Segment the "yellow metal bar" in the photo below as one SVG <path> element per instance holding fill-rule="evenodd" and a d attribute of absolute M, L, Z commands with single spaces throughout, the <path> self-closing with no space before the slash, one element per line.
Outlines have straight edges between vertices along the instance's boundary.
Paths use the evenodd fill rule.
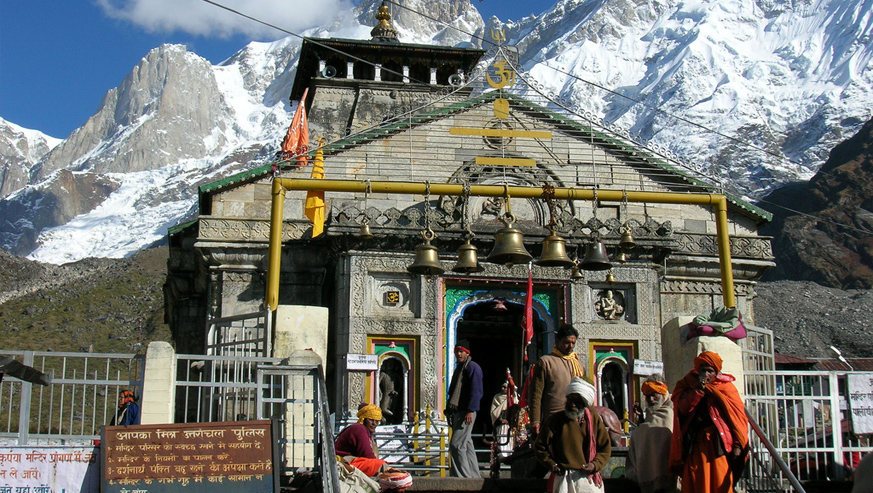
<path fill-rule="evenodd" d="M 552 131 L 546 131 L 517 130 L 494 128 L 475 128 L 453 127 L 449 129 L 450 135 L 462 135 L 471 136 L 494 137 L 525 138 L 531 138 L 548 140 L 552 138 Z"/>
<path fill-rule="evenodd" d="M 727 209 L 727 201 L 724 196 L 720 196 L 720 200 L 713 204 L 716 215 L 717 236 L 723 297 L 723 303 L 725 307 L 736 307 L 732 267 L 728 228 Z"/>
<path fill-rule="evenodd" d="M 274 311 L 278 300 L 278 276 L 281 248 L 283 203 L 285 190 L 341 192 L 400 194 L 464 195 L 523 198 L 541 198 L 542 188 L 499 185 L 471 185 L 468 193 L 462 184 L 403 182 L 386 181 L 373 182 L 342 180 L 286 178 L 275 178 L 273 184 L 273 202 L 270 241 L 270 272 L 268 272 L 267 305 Z M 724 305 L 733 308 L 736 302 L 734 292 L 727 218 L 727 201 L 725 195 L 670 192 L 652 192 L 613 190 L 596 190 L 596 199 L 604 201 L 677 204 L 691 204 L 712 207 L 716 214 L 717 238 L 719 254 Z M 595 189 L 554 188 L 554 198 L 561 200 L 595 200 Z"/>
<path fill-rule="evenodd" d="M 475 162 L 478 165 L 505 166 L 519 166 L 532 167 L 536 165 L 536 161 L 534 159 L 524 158 L 511 158 L 489 157 L 476 157 Z"/>
<path fill-rule="evenodd" d="M 271 214 L 268 271 L 267 276 L 267 290 L 265 303 L 271 311 L 275 311 L 278 306 L 279 281 L 281 265 L 281 242 L 283 231 L 284 200 L 286 195 L 286 189 L 279 180 L 274 180 L 272 186 L 272 195 Z"/>

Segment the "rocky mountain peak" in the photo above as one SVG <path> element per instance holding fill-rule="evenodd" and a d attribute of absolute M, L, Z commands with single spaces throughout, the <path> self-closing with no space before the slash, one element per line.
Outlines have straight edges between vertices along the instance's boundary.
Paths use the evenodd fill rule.
<path fill-rule="evenodd" d="M 179 45 L 163 45 L 150 51 L 118 87 L 107 92 L 96 114 L 45 157 L 31 175 L 31 183 L 37 183 L 55 171 L 65 168 L 100 173 L 116 172 L 123 173 L 157 169 L 179 161 L 213 152 L 225 144 L 229 109 L 220 90 L 210 63 Z"/>
<path fill-rule="evenodd" d="M 501 27 L 506 37 L 502 43 L 515 48 L 525 76 L 604 128 L 629 136 L 654 153 L 684 161 L 690 168 L 719 179 L 726 190 L 755 200 L 783 184 L 811 178 L 835 144 L 857 132 L 873 107 L 873 23 L 869 23 L 869 0 L 824 0 L 816 4 L 765 1 L 707 0 L 691 3 L 674 0 L 558 0 L 547 12 L 504 23 L 493 17 L 486 26 L 471 0 L 403 0 L 389 5 L 400 42 L 489 47 L 491 27 Z M 40 256 L 65 248 L 77 231 L 93 241 L 92 249 L 82 255 L 129 254 L 165 235 L 167 225 L 183 220 L 195 204 L 197 183 L 221 178 L 262 163 L 278 145 L 291 119 L 288 99 L 301 43 L 295 36 L 271 43 L 251 43 L 222 64 L 214 65 L 181 46 L 165 45 L 150 51 L 117 88 L 108 90 L 95 115 L 37 162 L 0 163 L 0 195 L 11 193 L 25 181 L 35 191 L 0 201 L 4 210 L 28 210 L 23 203 L 72 210 L 53 201 L 35 201 L 41 185 L 63 169 L 76 173 L 113 174 L 111 181 L 122 184 L 103 203 L 106 207 L 82 212 L 84 222 L 117 231 L 101 235 L 70 227 L 63 236 L 45 228 L 65 228 L 64 224 L 39 223 L 44 230 L 26 231 L 34 225 L 17 216 L 0 225 L 3 249 L 26 251 L 15 239 L 37 236 Z M 369 38 L 381 0 L 364 0 L 353 11 L 341 12 L 306 36 Z M 132 235 L 143 239 L 141 243 L 108 244 Z M 120 205 L 128 209 L 114 217 L 104 209 Z M 257 162 L 240 161 L 240 156 L 258 156 Z M 45 217 L 67 217 L 53 211 Z"/>
<path fill-rule="evenodd" d="M 22 188 L 27 185 L 30 169 L 46 154 L 62 141 L 46 135 L 40 132 L 23 128 L 0 118 L 0 198 Z"/>
<path fill-rule="evenodd" d="M 765 279 L 810 280 L 826 286 L 844 289 L 873 289 L 873 119 L 864 124 L 858 133 L 833 149 L 828 160 L 810 181 L 790 184 L 768 195 L 760 205 L 774 213 L 774 220 L 760 232 L 774 236 L 773 249 L 777 256 L 777 267 L 766 274 Z"/>

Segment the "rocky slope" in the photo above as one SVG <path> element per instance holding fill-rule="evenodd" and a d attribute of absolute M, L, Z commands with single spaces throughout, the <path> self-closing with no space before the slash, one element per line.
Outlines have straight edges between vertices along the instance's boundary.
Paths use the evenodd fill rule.
<path fill-rule="evenodd" d="M 151 340 L 172 340 L 168 327 L 163 322 L 163 300 L 161 288 L 166 276 L 167 249 L 163 247 L 143 251 L 129 259 L 90 259 L 61 266 L 38 263 L 0 251 L 0 338 L 3 349 L 114 352 L 142 352 Z M 825 287 L 810 281 L 777 281 L 760 283 L 757 288 L 755 324 L 774 331 L 776 351 L 800 357 L 833 358 L 829 345 L 840 348 L 847 357 L 873 357 L 873 338 L 864 336 L 873 321 L 873 290 L 843 290 Z"/>
<path fill-rule="evenodd" d="M 38 263 L 0 251 L 0 348 L 8 350 L 70 351 L 131 353 L 144 351 L 149 341 L 157 340 L 172 341 L 168 326 L 164 323 L 162 287 L 166 274 L 167 247 L 142 251 L 128 259 L 89 259 L 59 266 Z"/>
<path fill-rule="evenodd" d="M 828 160 L 810 181 L 795 183 L 778 190 L 766 197 L 760 205 L 774 214 L 773 221 L 761 230 L 761 234 L 774 236 L 773 246 L 777 267 L 766 274 L 765 279 L 811 280 L 826 286 L 847 289 L 857 288 L 866 289 L 873 287 L 873 118 L 852 137 L 834 148 Z"/>
<path fill-rule="evenodd" d="M 774 281 L 760 283 L 756 289 L 758 296 L 755 300 L 755 325 L 765 327 L 774 331 L 774 344 L 777 352 L 798 357 L 819 358 L 834 358 L 835 354 L 829 349 L 831 345 L 841 350 L 846 357 L 873 357 L 873 339 L 869 335 L 869 328 L 873 320 L 873 291 L 866 289 L 857 289 L 844 290 L 826 287 L 811 281 Z"/>

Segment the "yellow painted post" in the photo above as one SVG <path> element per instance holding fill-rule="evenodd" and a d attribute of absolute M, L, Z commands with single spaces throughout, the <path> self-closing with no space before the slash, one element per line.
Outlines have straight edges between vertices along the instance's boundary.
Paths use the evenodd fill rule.
<path fill-rule="evenodd" d="M 447 450 L 447 437 L 450 440 L 452 433 L 452 427 L 448 425 L 446 434 L 440 433 L 440 476 L 445 478 L 448 471 L 449 464 L 449 460 Z"/>
<path fill-rule="evenodd" d="M 413 450 L 417 452 L 420 444 L 418 438 L 420 431 L 420 420 L 419 412 L 415 411 L 413 415 L 414 424 L 413 427 L 413 435 L 415 438 L 413 441 Z M 418 461 L 418 457 L 417 453 L 412 455 L 411 460 L 413 464 Z"/>
<path fill-rule="evenodd" d="M 380 182 L 345 180 L 282 178 L 276 177 L 273 182 L 273 203 L 271 220 L 270 253 L 266 304 L 274 311 L 278 303 L 278 292 L 283 220 L 282 216 L 285 190 L 402 194 L 465 195 L 498 197 L 541 198 L 542 188 L 499 185 L 472 185 L 465 190 L 464 184 L 401 182 L 384 181 Z M 714 208 L 716 214 L 717 236 L 724 306 L 733 308 L 736 304 L 734 291 L 727 218 L 727 201 L 725 196 L 718 194 L 670 192 L 639 192 L 619 190 L 597 190 L 598 200 L 650 203 L 695 204 Z M 555 188 L 554 198 L 564 200 L 594 200 L 594 189 Z"/>
<path fill-rule="evenodd" d="M 426 440 L 424 441 L 425 445 L 425 449 L 424 451 L 426 459 L 424 463 L 425 466 L 431 466 L 431 460 L 430 458 L 432 446 L 432 439 L 429 435 Z M 430 435 L 431 423 L 431 408 L 429 404 L 426 407 L 424 419 L 425 423 L 425 429 L 424 434 Z M 424 476 L 429 476 L 431 472 L 427 471 Z"/>
<path fill-rule="evenodd" d="M 735 307 L 736 303 L 732 270 L 731 256 L 728 227 L 727 214 L 727 199 L 721 195 L 719 200 L 713 204 L 716 215 L 717 236 L 723 296 L 723 305 L 726 307 Z"/>
<path fill-rule="evenodd" d="M 278 306 L 278 301 L 279 281 L 281 266 L 281 244 L 283 224 L 284 204 L 286 189 L 282 185 L 280 179 L 274 179 L 272 186 L 272 199 L 270 231 L 269 258 L 267 277 L 267 290 L 265 304 L 271 311 L 275 311 Z"/>

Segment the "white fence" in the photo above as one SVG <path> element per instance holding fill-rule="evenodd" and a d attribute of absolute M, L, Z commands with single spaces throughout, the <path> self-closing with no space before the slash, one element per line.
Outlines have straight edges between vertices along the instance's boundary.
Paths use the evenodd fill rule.
<path fill-rule="evenodd" d="M 100 436 L 100 427 L 110 424 L 115 417 L 119 395 L 124 390 L 133 390 L 138 397 L 141 393 L 144 370 L 144 357 L 140 355 L 107 353 L 99 354 L 26 351 L 0 351 L 0 355 L 12 357 L 19 362 L 52 376 L 52 385 L 40 386 L 6 376 L 0 384 L 0 439 L 10 445 L 36 445 L 89 444 Z"/>
<path fill-rule="evenodd" d="M 272 354 L 272 312 L 266 310 L 258 312 L 224 317 L 210 320 L 207 325 L 207 354 L 238 357 L 266 357 Z"/>
<path fill-rule="evenodd" d="M 803 371 L 775 371 L 767 374 L 757 374 L 758 377 L 772 379 L 775 392 L 771 394 L 746 393 L 747 408 L 766 433 L 780 455 L 795 476 L 802 481 L 813 480 L 847 480 L 862 455 L 873 450 L 870 435 L 856 435 L 852 430 L 849 408 L 847 377 L 847 372 Z M 777 478 L 784 479 L 779 470 L 772 471 Z"/>

